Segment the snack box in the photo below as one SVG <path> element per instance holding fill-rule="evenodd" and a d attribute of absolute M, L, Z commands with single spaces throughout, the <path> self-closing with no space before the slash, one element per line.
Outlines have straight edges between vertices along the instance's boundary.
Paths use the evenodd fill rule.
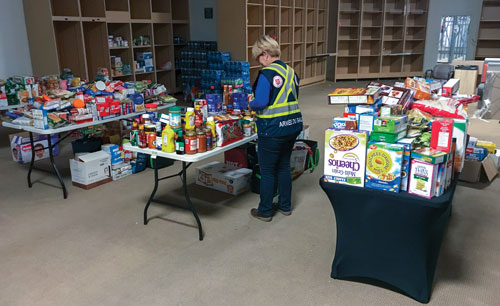
<path fill-rule="evenodd" d="M 410 78 L 406 78 L 405 83 L 405 87 L 408 88 L 415 90 L 415 93 L 414 98 L 418 100 L 426 100 L 430 99 L 431 95 L 431 90 L 429 84 Z"/>
<path fill-rule="evenodd" d="M 454 120 L 452 119 L 435 119 L 432 124 L 432 129 L 430 147 L 443 152 L 449 153 L 451 150 L 451 145 L 453 132 L 453 128 Z"/>
<path fill-rule="evenodd" d="M 358 114 L 371 113 L 375 113 L 378 111 L 376 106 L 374 105 L 347 105 L 345 108 L 345 113 L 353 113 Z"/>
<path fill-rule="evenodd" d="M 328 95 L 328 102 L 330 105 L 341 104 L 372 104 L 378 99 L 380 87 L 373 87 L 369 88 L 338 88 Z"/>
<path fill-rule="evenodd" d="M 430 199 L 434 196 L 438 171 L 438 164 L 432 164 L 428 163 L 415 159 L 411 159 L 411 165 L 410 176 L 409 180 L 408 193 L 411 194 L 429 199 Z"/>
<path fill-rule="evenodd" d="M 403 130 L 396 134 L 387 133 L 373 132 L 370 135 L 370 141 L 382 142 L 391 143 L 395 143 L 404 138 L 407 134 L 406 130 Z"/>
<path fill-rule="evenodd" d="M 325 132 L 324 179 L 327 182 L 344 184 L 354 186 L 363 187 L 364 183 L 366 160 L 366 148 L 368 136 L 366 132 L 358 132 L 343 130 L 328 129 Z"/>
<path fill-rule="evenodd" d="M 410 168 L 411 152 L 414 147 L 414 144 L 415 138 L 406 138 L 399 140 L 396 144 L 401 145 L 404 147 L 404 151 L 402 163 L 401 174 L 401 185 L 400 189 L 404 191 L 407 191 L 408 187 L 408 181 Z"/>
<path fill-rule="evenodd" d="M 430 148 L 420 148 L 422 149 L 417 149 L 412 151 L 411 154 L 411 159 L 415 159 L 423 161 L 428 163 L 435 164 L 439 164 L 445 161 L 447 156 L 447 153 L 443 152 Z"/>
<path fill-rule="evenodd" d="M 398 116 L 380 117 L 375 119 L 374 123 L 374 127 L 373 132 L 389 133 L 393 133 L 394 134 L 407 129 L 408 121 L 408 115 Z"/>
<path fill-rule="evenodd" d="M 485 159 L 488 154 L 488 150 L 486 148 L 480 147 L 467 147 L 466 149 L 466 153 L 465 158 L 466 160 L 481 161 Z"/>
<path fill-rule="evenodd" d="M 367 152 L 366 164 L 365 187 L 375 189 L 398 193 L 400 189 L 401 179 L 401 172 L 404 147 L 401 145 L 392 144 L 377 142 L 376 143 L 370 142 Z"/>
<path fill-rule="evenodd" d="M 336 129 L 356 130 L 357 130 L 357 121 L 352 119 L 346 118 L 334 118 L 333 121 L 333 128 Z"/>
<path fill-rule="evenodd" d="M 488 141 L 477 140 L 475 147 L 482 147 L 487 149 L 489 153 L 494 154 L 495 154 L 496 148 L 496 144 L 492 142 Z"/>

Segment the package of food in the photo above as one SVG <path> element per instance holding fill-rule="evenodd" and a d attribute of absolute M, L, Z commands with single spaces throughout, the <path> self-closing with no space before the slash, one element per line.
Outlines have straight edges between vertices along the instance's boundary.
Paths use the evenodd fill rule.
<path fill-rule="evenodd" d="M 225 146 L 242 139 L 243 137 L 242 131 L 239 125 L 237 120 L 232 120 L 228 121 L 218 122 L 215 124 L 217 136 L 217 147 L 221 147 Z"/>
<path fill-rule="evenodd" d="M 435 164 L 439 164 L 445 161 L 446 161 L 447 153 L 443 152 L 430 148 L 419 148 L 421 149 L 416 149 L 411 152 L 411 158 L 413 159 L 417 159 L 428 163 Z"/>
<path fill-rule="evenodd" d="M 483 161 L 486 157 L 488 155 L 488 151 L 486 148 L 482 147 L 467 147 L 466 149 L 465 160 L 479 161 Z"/>
<path fill-rule="evenodd" d="M 443 152 L 449 153 L 451 150 L 451 144 L 452 140 L 453 128 L 454 121 L 451 119 L 437 119 L 433 121 L 430 147 Z"/>
<path fill-rule="evenodd" d="M 357 130 L 357 121 L 352 119 L 346 118 L 334 118 L 333 121 L 333 125 L 332 125 L 334 129 L 340 129 L 353 130 Z"/>
<path fill-rule="evenodd" d="M 372 87 L 368 88 L 338 88 L 328 95 L 328 101 L 330 105 L 341 104 L 373 104 L 377 99 L 379 95 L 379 87 Z"/>
<path fill-rule="evenodd" d="M 496 148 L 496 144 L 492 142 L 488 141 L 479 140 L 476 142 L 476 146 L 479 147 L 486 148 L 490 154 L 495 154 Z"/>
<path fill-rule="evenodd" d="M 395 134 L 389 133 L 372 132 L 370 135 L 370 141 L 381 142 L 391 143 L 395 143 L 407 136 L 406 135 L 406 129 Z"/>
<path fill-rule="evenodd" d="M 408 114 L 408 126 L 413 129 L 417 129 L 424 130 L 428 128 L 433 118 L 432 115 L 418 109 L 412 109 Z"/>
<path fill-rule="evenodd" d="M 431 90 L 429 84 L 410 78 L 406 78 L 405 83 L 405 87 L 414 90 L 415 92 L 414 98 L 417 100 L 425 100 L 430 99 L 431 95 Z"/>
<path fill-rule="evenodd" d="M 419 109 L 428 113 L 434 116 L 458 119 L 464 119 L 468 118 L 467 112 L 462 104 L 452 99 L 442 98 L 438 100 L 420 100 L 416 101 L 411 105 L 412 109 Z"/>
<path fill-rule="evenodd" d="M 411 162 L 410 178 L 409 181 L 408 193 L 418 196 L 430 199 L 435 195 L 435 190 L 438 171 L 438 164 L 430 164 L 416 159 L 412 159 Z"/>
<path fill-rule="evenodd" d="M 429 132 L 425 132 L 417 137 L 416 136 L 415 144 L 415 148 L 426 148 L 430 147 L 431 135 L 431 133 Z M 412 137 L 415 135 L 408 133 L 408 137 Z"/>
<path fill-rule="evenodd" d="M 365 174 L 366 157 L 367 133 L 342 130 L 327 129 L 325 133 L 324 178 L 326 182 L 345 184 L 354 186 L 363 187 Z"/>
<path fill-rule="evenodd" d="M 402 191 L 407 191 L 410 167 L 411 154 L 411 150 L 414 149 L 414 144 L 415 138 L 404 138 L 397 142 L 398 145 L 402 145 L 404 147 L 404 151 L 402 163 L 401 174 L 401 187 L 400 187 Z"/>
<path fill-rule="evenodd" d="M 444 192 L 444 188 L 446 184 L 446 163 L 448 162 L 445 162 L 438 165 L 438 172 L 436 182 L 435 190 L 435 194 L 433 194 L 437 197 L 441 196 Z"/>
<path fill-rule="evenodd" d="M 376 132 L 386 133 L 390 133 L 394 134 L 407 129 L 408 120 L 408 116 L 404 115 L 405 116 L 400 116 L 380 117 L 375 119 L 374 123 L 374 127 L 373 131 Z"/>
<path fill-rule="evenodd" d="M 407 108 L 408 104 L 410 101 L 412 95 L 409 89 L 404 88 L 400 87 L 390 87 L 390 89 L 381 88 L 381 92 L 380 94 L 382 98 L 382 103 L 385 105 L 401 105 L 405 108 Z"/>
<path fill-rule="evenodd" d="M 373 114 L 365 113 L 367 114 L 359 114 L 358 118 L 358 130 L 372 132 L 373 130 L 374 125 L 374 121 L 377 116 Z"/>
<path fill-rule="evenodd" d="M 403 158 L 404 147 L 401 145 L 382 143 L 376 142 L 378 143 L 370 143 L 367 153 L 366 164 L 365 187 L 375 189 L 398 193 L 400 189 L 401 179 L 402 158 Z"/>
<path fill-rule="evenodd" d="M 405 110 L 402 105 L 385 105 L 380 107 L 380 117 L 395 116 L 405 115 L 404 114 Z"/>

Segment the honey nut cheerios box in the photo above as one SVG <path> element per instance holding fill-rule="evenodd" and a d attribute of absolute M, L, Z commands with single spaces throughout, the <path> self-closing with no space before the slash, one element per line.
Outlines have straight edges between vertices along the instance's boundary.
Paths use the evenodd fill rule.
<path fill-rule="evenodd" d="M 364 187 L 364 180 L 366 161 L 366 148 L 368 136 L 366 132 L 359 132 L 348 130 L 327 129 L 325 133 L 324 181 L 328 182 L 337 183 L 360 187 Z"/>
<path fill-rule="evenodd" d="M 402 165 L 404 150 L 404 146 L 402 145 L 376 142 L 370 142 L 368 146 L 367 153 L 365 187 L 397 193 L 400 191 Z"/>

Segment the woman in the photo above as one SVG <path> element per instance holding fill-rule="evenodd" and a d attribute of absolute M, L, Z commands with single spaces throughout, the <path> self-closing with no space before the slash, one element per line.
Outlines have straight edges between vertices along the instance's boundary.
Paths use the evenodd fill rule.
<path fill-rule="evenodd" d="M 252 55 L 263 67 L 254 85 L 255 98 L 250 102 L 251 109 L 257 111 L 258 145 L 258 154 L 261 174 L 260 191 L 260 202 L 258 208 L 251 209 L 251 216 L 266 222 L 271 221 L 274 213 L 273 199 L 277 187 L 279 191 L 279 200 L 277 211 L 285 215 L 291 215 L 291 192 L 292 182 L 290 170 L 290 158 L 296 138 L 303 128 L 302 117 L 298 104 L 299 79 L 293 69 L 280 60 L 280 46 L 274 38 L 266 35 L 257 40 L 252 49 Z"/>

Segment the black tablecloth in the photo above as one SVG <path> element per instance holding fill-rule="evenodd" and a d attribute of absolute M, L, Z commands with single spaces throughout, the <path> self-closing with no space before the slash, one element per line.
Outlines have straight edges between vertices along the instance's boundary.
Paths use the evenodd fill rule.
<path fill-rule="evenodd" d="M 457 182 L 454 181 L 444 195 L 430 200 L 414 196 L 404 192 L 398 194 L 394 193 L 325 182 L 321 179 L 319 183 L 328 196 L 335 212 L 337 224 L 337 244 L 332 267 L 331 278 L 354 280 L 380 285 L 381 284 L 405 294 L 422 303 L 427 303 L 430 299 L 434 274 L 442 239 L 451 211 L 451 205 Z"/>

